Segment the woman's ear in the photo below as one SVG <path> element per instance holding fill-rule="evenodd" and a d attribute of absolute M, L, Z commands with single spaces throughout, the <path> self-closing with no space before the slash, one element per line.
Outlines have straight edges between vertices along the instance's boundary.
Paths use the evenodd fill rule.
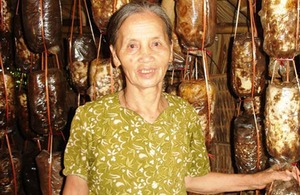
<path fill-rule="evenodd" d="M 122 64 L 121 63 L 116 53 L 116 50 L 115 49 L 111 44 L 110 47 L 109 46 L 112 55 L 112 59 L 115 66 L 118 67 Z"/>

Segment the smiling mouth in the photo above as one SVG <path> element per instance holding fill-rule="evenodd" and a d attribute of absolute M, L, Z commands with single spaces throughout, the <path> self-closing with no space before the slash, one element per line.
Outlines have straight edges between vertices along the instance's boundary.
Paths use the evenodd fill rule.
<path fill-rule="evenodd" d="M 141 73 L 145 74 L 150 73 L 152 73 L 156 70 L 150 69 L 152 70 L 141 70 Z"/>

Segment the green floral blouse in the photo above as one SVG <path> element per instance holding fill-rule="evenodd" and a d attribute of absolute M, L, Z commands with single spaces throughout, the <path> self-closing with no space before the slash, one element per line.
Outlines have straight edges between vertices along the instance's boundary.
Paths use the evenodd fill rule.
<path fill-rule="evenodd" d="M 169 102 L 169 107 L 163 111 L 154 123 L 148 123 L 139 115 L 131 110 L 121 107 L 119 100 L 119 94 L 115 93 L 93 102 L 86 103 L 85 105 L 78 108 L 71 125 L 71 134 L 65 151 L 64 162 L 65 167 L 63 171 L 64 175 L 76 175 L 86 180 L 88 184 L 90 194 L 104 195 L 109 194 L 115 195 L 120 194 L 164 194 L 168 195 L 181 194 L 186 194 L 185 184 L 184 180 L 185 176 L 201 176 L 206 174 L 210 171 L 208 157 L 198 116 L 193 107 L 179 97 L 163 93 Z"/>

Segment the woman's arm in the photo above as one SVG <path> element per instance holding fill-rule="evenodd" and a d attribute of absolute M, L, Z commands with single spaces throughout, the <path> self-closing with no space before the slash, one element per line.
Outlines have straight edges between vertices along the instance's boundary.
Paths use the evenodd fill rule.
<path fill-rule="evenodd" d="M 89 193 L 87 182 L 85 180 L 78 176 L 72 175 L 68 175 L 66 181 L 63 191 L 63 195 L 88 195 L 88 191 Z"/>
<path fill-rule="evenodd" d="M 288 181 L 296 177 L 295 172 L 285 171 L 275 171 L 272 168 L 258 173 L 252 174 L 228 174 L 211 172 L 206 175 L 199 177 L 186 177 L 185 182 L 187 191 L 191 192 L 207 194 L 208 193 L 212 194 L 215 193 L 227 192 L 248 190 L 261 189 L 265 188 L 267 184 L 271 183 L 275 180 L 281 180 Z"/>

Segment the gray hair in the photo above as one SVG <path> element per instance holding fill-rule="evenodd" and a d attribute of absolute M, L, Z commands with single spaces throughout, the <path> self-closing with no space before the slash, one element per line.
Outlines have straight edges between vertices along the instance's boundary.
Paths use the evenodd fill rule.
<path fill-rule="evenodd" d="M 172 40 L 172 26 L 171 22 L 169 18 L 165 12 L 160 6 L 153 3 L 151 3 L 147 1 L 142 1 L 138 2 L 136 1 L 127 4 L 123 6 L 111 16 L 107 28 L 107 35 L 109 44 L 115 47 L 117 35 L 119 29 L 124 21 L 130 16 L 134 14 L 139 13 L 151 12 L 155 14 L 162 19 L 165 25 L 165 29 L 169 40 L 171 44 Z"/>

